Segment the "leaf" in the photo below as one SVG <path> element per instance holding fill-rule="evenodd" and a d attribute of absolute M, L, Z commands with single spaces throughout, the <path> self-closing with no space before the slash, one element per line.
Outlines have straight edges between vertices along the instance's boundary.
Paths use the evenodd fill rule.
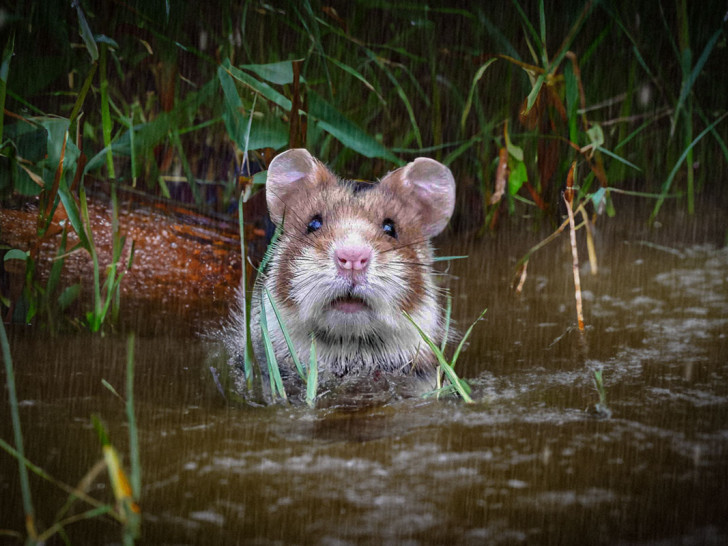
<path fill-rule="evenodd" d="M 23 251 L 18 249 L 11 249 L 6 252 L 3 259 L 4 261 L 13 260 L 17 260 L 26 261 L 28 257 L 28 252 Z"/>
<path fill-rule="evenodd" d="M 675 110 L 672 121 L 673 128 L 675 125 L 684 103 L 696 80 L 708 59 L 712 50 L 723 31 L 720 27 L 711 37 L 700 56 L 689 76 L 688 79 L 683 81 L 680 95 Z"/>
<path fill-rule="evenodd" d="M 511 168 L 508 178 L 508 190 L 510 195 L 516 195 L 522 186 L 528 181 L 528 176 L 525 163 L 522 161 L 516 161 L 515 166 Z"/>
<path fill-rule="evenodd" d="M 587 130 L 587 135 L 593 148 L 597 148 L 601 147 L 604 143 L 604 135 L 602 130 L 599 124 L 595 124 Z"/>
<path fill-rule="evenodd" d="M 78 283 L 68 287 L 62 292 L 58 298 L 58 306 L 62 311 L 66 309 L 77 299 L 81 292 L 81 285 Z"/>
<path fill-rule="evenodd" d="M 389 150 L 347 118 L 319 95 L 310 89 L 308 93 L 309 107 L 309 115 L 316 120 L 319 127 L 329 133 L 347 147 L 368 158 L 383 158 L 401 166 L 405 163 L 400 160 Z"/>
<path fill-rule="evenodd" d="M 264 115 L 262 119 L 250 118 L 246 119 L 244 115 L 245 108 L 232 77 L 223 67 L 218 67 L 218 79 L 224 95 L 224 107 L 223 120 L 229 136 L 238 146 L 242 150 L 254 150 L 268 147 L 278 149 L 284 146 L 288 141 L 288 132 L 284 124 L 273 114 Z"/>
<path fill-rule="evenodd" d="M 461 131 L 464 131 L 466 120 L 472 106 L 473 97 L 477 86 L 477 84 L 484 74 L 487 68 L 497 60 L 497 58 L 492 58 L 482 65 L 476 72 L 473 78 L 470 89 L 463 111 L 461 118 Z"/>
<path fill-rule="evenodd" d="M 527 101 L 527 106 L 525 110 L 521 112 L 521 116 L 528 114 L 536 101 L 538 95 L 545 80 L 544 74 L 540 74 L 536 80 L 531 91 L 528 96 Z"/>
<path fill-rule="evenodd" d="M 508 130 L 508 122 L 504 126 L 504 138 L 508 154 L 518 161 L 523 161 L 524 156 L 522 148 L 513 144 L 510 138 Z"/>
<path fill-rule="evenodd" d="M 229 59 L 225 59 L 220 67 L 234 78 L 250 88 L 255 92 L 279 106 L 287 112 L 290 112 L 292 105 L 290 100 L 267 84 L 256 79 L 239 69 L 231 65 Z"/>
<path fill-rule="evenodd" d="M 292 83 L 294 78 L 292 65 L 294 60 L 263 64 L 253 64 L 241 65 L 240 68 L 251 71 L 267 81 L 276 84 L 282 85 Z"/>
<path fill-rule="evenodd" d="M 99 56 L 98 48 L 92 32 L 86 19 L 80 4 L 80 0 L 74 1 L 79 21 L 79 33 L 85 44 L 87 50 L 91 58 L 92 62 L 95 62 Z"/>

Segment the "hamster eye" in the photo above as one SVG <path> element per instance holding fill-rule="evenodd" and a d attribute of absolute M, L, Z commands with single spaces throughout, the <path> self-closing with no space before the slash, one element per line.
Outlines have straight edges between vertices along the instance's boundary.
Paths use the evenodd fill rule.
<path fill-rule="evenodd" d="M 311 233 L 319 230 L 322 226 L 322 218 L 320 214 L 315 214 L 311 219 L 307 227 L 307 233 Z"/>
<path fill-rule="evenodd" d="M 383 221 L 382 228 L 385 234 L 397 239 L 397 234 L 394 221 L 388 218 Z"/>

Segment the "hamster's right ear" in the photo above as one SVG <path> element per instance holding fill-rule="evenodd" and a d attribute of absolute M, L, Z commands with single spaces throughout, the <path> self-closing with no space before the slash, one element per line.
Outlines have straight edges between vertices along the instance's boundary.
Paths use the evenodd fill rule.
<path fill-rule="evenodd" d="M 266 191 L 267 204 L 272 221 L 278 226 L 282 219 L 288 202 L 299 186 L 301 181 L 311 178 L 321 165 L 307 150 L 298 148 L 286 151 L 276 156 L 270 163 L 267 174 Z"/>

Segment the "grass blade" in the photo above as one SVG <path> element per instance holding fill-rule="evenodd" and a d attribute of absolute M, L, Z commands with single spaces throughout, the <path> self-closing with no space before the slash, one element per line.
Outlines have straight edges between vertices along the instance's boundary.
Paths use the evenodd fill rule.
<path fill-rule="evenodd" d="M 451 361 L 451 364 L 453 368 L 455 367 L 457 360 L 462 349 L 469 336 L 470 336 L 474 327 L 483 317 L 486 313 L 488 309 L 484 309 L 478 317 L 469 327 L 461 340 L 455 352 Z"/>
<path fill-rule="evenodd" d="M 0 320 L 0 343 L 2 350 L 4 364 L 6 375 L 6 383 L 8 394 L 15 445 L 15 449 L 18 454 L 20 484 L 27 531 L 31 538 L 36 537 L 35 526 L 35 516 L 30 489 L 27 469 L 24 463 L 25 459 L 24 452 L 22 431 L 19 416 L 18 404 L 13 365 L 7 335 L 3 322 Z"/>
<path fill-rule="evenodd" d="M 310 353 L 309 365 L 307 381 L 306 398 L 307 403 L 311 408 L 315 407 L 315 399 L 317 395 L 318 383 L 318 370 L 315 339 L 312 338 Z"/>
<path fill-rule="evenodd" d="M 728 116 L 728 112 L 722 115 L 701 132 L 688 146 L 683 152 L 677 161 L 665 182 L 663 184 L 660 196 L 651 214 L 648 223 L 652 224 L 656 218 L 663 203 L 668 194 L 672 183 L 680 167 L 692 149 L 703 137 Z"/>
<path fill-rule="evenodd" d="M 134 498 L 137 502 L 140 498 L 141 490 L 141 469 L 139 447 L 138 429 L 136 423 L 134 408 L 134 335 L 130 333 L 127 343 L 126 393 L 126 413 L 129 429 L 129 441 L 130 461 L 131 467 L 130 474 L 133 500 Z"/>
<path fill-rule="evenodd" d="M 4 110 L 6 95 L 8 74 L 9 76 L 10 63 L 14 53 L 14 31 L 10 36 L 2 54 L 2 58 L 0 62 L 0 141 L 2 143 L 4 118 Z"/>
<path fill-rule="evenodd" d="M 299 374 L 302 379 L 306 382 L 306 373 L 302 364 L 299 359 L 295 348 L 283 320 L 277 305 L 273 297 L 266 286 L 262 286 L 271 304 L 282 332 L 289 351 Z"/>
<path fill-rule="evenodd" d="M 269 374 L 271 389 L 271 395 L 274 400 L 278 395 L 286 401 L 287 397 L 283 385 L 279 367 L 272 344 L 269 333 L 264 302 L 261 302 L 260 309 L 260 324 Z"/>
<path fill-rule="evenodd" d="M 724 30 L 722 28 L 715 32 L 706 45 L 704 49 L 689 76 L 687 80 L 683 82 L 680 95 L 673 116 L 672 125 L 675 126 L 686 99 L 699 75 L 708 59 L 712 50 Z"/>
<path fill-rule="evenodd" d="M 492 58 L 482 65 L 476 72 L 473 78 L 470 89 L 461 117 L 461 131 L 464 132 L 465 128 L 465 124 L 470 111 L 477 84 L 482 77 L 489 66 L 495 62 L 498 58 Z"/>
<path fill-rule="evenodd" d="M 407 312 L 403 311 L 404 316 L 411 322 L 427 345 L 428 345 L 435 355 L 440 365 L 448 379 L 461 397 L 467 403 L 473 403 L 472 399 L 468 394 L 466 386 L 457 375 L 452 367 L 445 358 L 442 352 L 434 343 L 426 333 L 419 327 L 411 316 Z"/>

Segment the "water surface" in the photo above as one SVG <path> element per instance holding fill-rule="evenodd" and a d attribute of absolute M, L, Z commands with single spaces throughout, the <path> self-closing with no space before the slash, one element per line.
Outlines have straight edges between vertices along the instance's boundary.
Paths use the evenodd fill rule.
<path fill-rule="evenodd" d="M 599 275 L 581 271 L 587 332 L 583 338 L 576 332 L 571 257 L 565 237 L 534 256 L 521 296 L 509 290 L 516 259 L 540 239 L 531 232 L 505 228 L 493 238 L 440 241 L 440 254 L 470 254 L 469 259 L 452 263 L 449 270 L 455 317 L 461 332 L 485 307 L 489 309 L 457 367 L 470 382 L 476 404 L 465 405 L 455 400 L 410 399 L 364 408 L 289 406 L 256 407 L 221 397 L 210 374 L 212 345 L 195 334 L 196 326 L 165 319 L 165 328 L 144 329 L 144 319 L 136 323 L 136 409 L 141 438 L 143 537 L 144 544 L 329 544 L 434 543 L 493 544 L 724 544 L 728 539 L 728 251 L 722 244 L 721 226 L 696 230 L 690 221 L 657 231 L 644 229 L 643 217 L 606 221 L 598 239 Z M 123 452 L 128 448 L 124 405 L 100 384 L 104 378 L 123 393 L 126 343 L 125 335 L 48 337 L 37 329 L 14 326 L 10 331 L 28 458 L 65 482 L 75 484 L 102 454 L 89 417 L 96 413 L 107 423 L 113 443 Z M 0 528 L 22 529 L 22 512 L 15 461 L 0 452 Z M 101 520 L 69 527 L 72 543 L 114 543 L 121 536 L 115 524 Z M 66 498 L 53 485 L 31 478 L 39 519 L 49 523 Z M 592 381 L 592 370 L 602 368 L 611 418 L 602 418 L 593 411 L 598 397 Z M 4 390 L 0 435 L 12 438 Z M 100 498 L 111 498 L 105 479 L 98 479 L 91 492 Z M 205 311 L 202 301 L 200 322 L 220 320 L 219 311 Z"/>

